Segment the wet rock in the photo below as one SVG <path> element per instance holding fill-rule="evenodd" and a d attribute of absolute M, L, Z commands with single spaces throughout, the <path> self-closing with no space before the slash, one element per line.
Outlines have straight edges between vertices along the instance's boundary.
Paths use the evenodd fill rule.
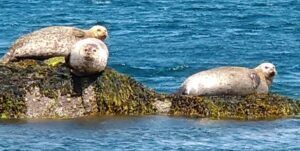
<path fill-rule="evenodd" d="M 158 93 L 144 86 L 133 79 L 110 68 L 105 69 L 103 72 L 97 75 L 86 77 L 77 77 L 71 74 L 69 68 L 65 66 L 62 59 L 53 59 L 42 62 L 35 60 L 25 60 L 4 65 L 0 65 L 0 112 L 1 118 L 73 118 L 94 115 L 131 115 L 162 114 L 192 117 L 207 117 L 215 119 L 256 119 L 277 118 L 296 115 L 300 112 L 299 108 L 300 103 L 290 98 L 274 94 L 264 95 L 259 95 L 255 94 L 246 96 L 225 96 L 197 97 L 177 95 L 170 95 Z"/>

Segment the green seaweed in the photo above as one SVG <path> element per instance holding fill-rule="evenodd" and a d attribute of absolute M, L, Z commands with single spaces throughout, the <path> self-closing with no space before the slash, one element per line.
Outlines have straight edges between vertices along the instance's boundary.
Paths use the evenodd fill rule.
<path fill-rule="evenodd" d="M 49 66 L 50 66 L 54 67 L 59 65 L 60 64 L 66 63 L 65 62 L 65 57 L 54 57 L 52 58 L 51 58 L 44 60 L 44 63 L 48 65 Z"/>

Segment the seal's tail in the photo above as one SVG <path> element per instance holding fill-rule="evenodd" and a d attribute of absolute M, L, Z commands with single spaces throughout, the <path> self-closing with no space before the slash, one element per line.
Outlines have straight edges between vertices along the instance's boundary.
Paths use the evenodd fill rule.
<path fill-rule="evenodd" d="M 0 60 L 1 65 L 2 64 L 6 64 L 10 61 L 12 57 L 11 53 L 7 52 L 9 53 L 6 53 Z"/>
<path fill-rule="evenodd" d="M 182 85 L 180 88 L 173 93 L 171 94 L 176 95 L 186 95 L 186 90 Z"/>

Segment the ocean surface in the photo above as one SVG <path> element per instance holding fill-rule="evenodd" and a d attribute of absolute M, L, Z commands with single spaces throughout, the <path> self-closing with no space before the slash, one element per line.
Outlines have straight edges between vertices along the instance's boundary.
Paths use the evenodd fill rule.
<path fill-rule="evenodd" d="M 134 1 L 108 0 L 53 0 L 49 1 L 37 0 L 0 0 L 0 55 L 5 54 L 11 43 L 19 37 L 25 34 L 44 27 L 58 25 L 74 26 L 87 29 L 96 24 L 104 25 L 108 28 L 110 37 L 106 41 L 110 52 L 109 65 L 120 72 L 130 75 L 148 87 L 161 92 L 173 93 L 187 77 L 199 71 L 221 66 L 242 66 L 252 68 L 263 62 L 270 62 L 276 65 L 278 73 L 270 92 L 300 99 L 300 0 L 261 0 L 251 1 L 229 0 L 214 0 L 210 1 L 196 0 L 159 0 L 155 1 L 143 0 Z M 215 121 L 203 119 L 191 119 L 157 116 L 148 116 L 144 117 L 105 117 L 99 118 L 53 121 L 0 121 L 0 150 L 8 149 L 41 150 L 47 149 L 60 150 L 197 150 L 205 149 L 248 150 L 300 150 L 300 120 L 296 118 L 267 121 L 250 121 L 246 122 L 230 121 Z"/>

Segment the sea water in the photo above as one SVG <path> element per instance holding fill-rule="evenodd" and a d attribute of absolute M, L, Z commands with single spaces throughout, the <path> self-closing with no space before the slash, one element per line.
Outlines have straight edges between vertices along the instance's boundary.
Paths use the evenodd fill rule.
<path fill-rule="evenodd" d="M 296 0 L 260 0 L 254 1 L 226 0 L 214 0 L 210 1 L 196 0 L 159 0 L 155 1 L 143 0 L 136 1 L 106 0 L 54 0 L 50 1 L 36 0 L 23 0 L 19 1 L 5 0 L 0 0 L 0 52 L 3 56 L 10 46 L 18 37 L 44 27 L 57 25 L 74 26 L 87 29 L 94 25 L 98 24 L 106 26 L 109 31 L 109 37 L 106 41 L 110 51 L 109 65 L 118 71 L 131 76 L 146 86 L 161 92 L 170 93 L 176 91 L 185 78 L 200 71 L 221 66 L 242 66 L 252 68 L 263 62 L 270 62 L 276 65 L 278 73 L 271 88 L 271 92 L 300 99 L 300 2 Z M 300 119 L 285 119 L 270 121 L 250 121 L 246 122 L 230 121 L 215 121 L 204 119 L 191 119 L 160 116 L 146 116 L 144 117 L 105 117 L 88 119 L 37 121 L 1 121 L 0 126 L 0 149 L 12 149 L 39 150 L 43 149 L 64 150 L 182 150 L 218 149 L 241 150 L 264 150 L 281 149 L 285 150 L 300 149 L 299 131 Z"/>

